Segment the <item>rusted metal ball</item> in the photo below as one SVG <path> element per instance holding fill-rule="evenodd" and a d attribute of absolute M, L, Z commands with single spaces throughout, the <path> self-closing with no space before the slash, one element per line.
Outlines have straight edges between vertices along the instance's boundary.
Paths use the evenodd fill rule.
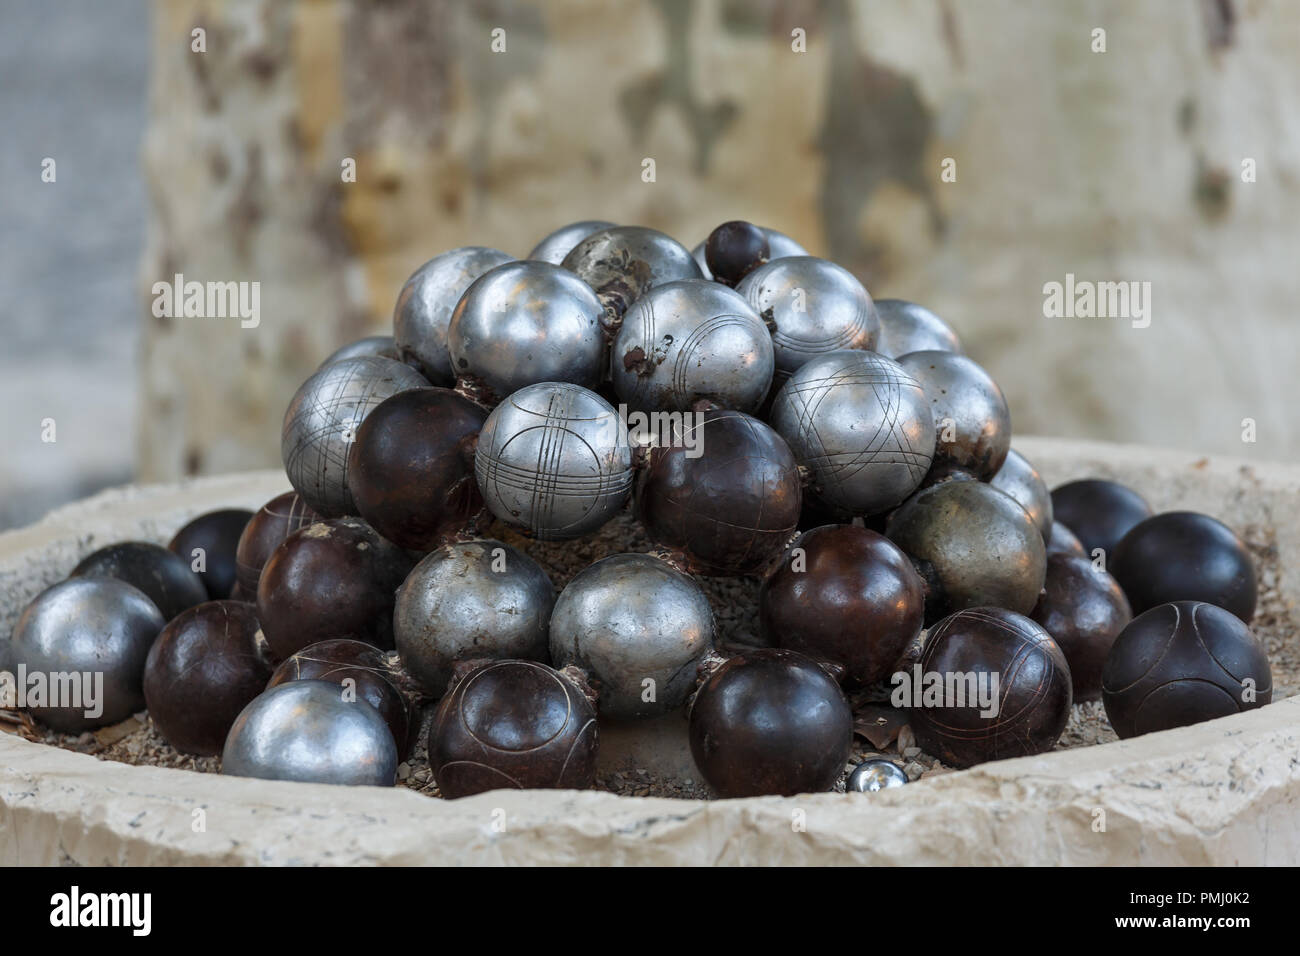
<path fill-rule="evenodd" d="M 1012 497 L 1026 510 L 1046 541 L 1050 541 L 1054 519 L 1050 491 L 1036 468 L 1021 454 L 1011 447 L 1001 467 L 991 479 L 990 484 Z"/>
<path fill-rule="evenodd" d="M 636 490 L 636 514 L 653 542 L 680 554 L 693 571 L 710 575 L 737 575 L 758 573 L 777 555 L 793 535 L 800 515 L 802 492 L 797 463 L 783 439 L 759 420 L 737 411 L 714 409 L 699 413 L 678 444 L 651 448 L 645 467 L 639 473 Z"/>
<path fill-rule="evenodd" d="M 87 556 L 70 572 L 70 577 L 106 577 L 120 580 L 139 589 L 157 606 L 166 622 L 183 611 L 209 600 L 207 590 L 202 579 L 191 569 L 190 563 L 166 548 L 149 542 L 127 541 L 104 546 Z"/>
<path fill-rule="evenodd" d="M 456 798 L 497 789 L 587 789 L 595 778 L 598 741 L 596 714 L 588 700 L 567 677 L 545 665 L 530 660 L 489 661 L 469 672 L 440 702 L 428 735 L 429 764 L 443 797 Z"/>
<path fill-rule="evenodd" d="M 722 223 L 712 231 L 705 242 L 705 261 L 714 280 L 734 288 L 748 273 L 767 262 L 770 256 L 770 248 L 766 233 L 761 228 L 741 219 Z"/>
<path fill-rule="evenodd" d="M 222 600 L 205 603 L 181 613 L 164 627 L 149 652 L 144 669 L 143 690 L 149 714 L 164 739 L 180 752 L 208 756 L 220 754 L 231 726 L 242 710 L 264 690 L 273 670 L 258 645 L 259 624 L 254 606 L 245 602 Z"/>
<path fill-rule="evenodd" d="M 430 388 L 405 391 L 382 402 L 363 422 L 350 452 L 349 483 L 359 514 L 384 537 L 407 550 L 425 551 L 472 526 L 485 508 L 473 474 L 474 450 L 487 413 L 481 406 L 448 389 Z"/>
<path fill-rule="evenodd" d="M 1080 557 L 1086 557 L 1087 555 L 1082 544 L 1078 538 L 1072 531 L 1059 521 L 1054 520 L 1051 525 L 1050 531 L 1046 544 L 1047 555 L 1060 554 L 1074 555 Z"/>
<path fill-rule="evenodd" d="M 601 302 L 604 312 L 602 324 L 610 334 L 617 330 L 629 306 L 653 287 L 675 280 L 703 278 L 689 250 L 668 235 L 653 229 L 637 226 L 612 226 L 588 235 L 567 254 L 562 263 L 563 267 L 573 272 L 594 290 Z"/>
<path fill-rule="evenodd" d="M 689 728 L 691 751 L 697 768 L 714 791 L 723 798 L 820 792 L 832 789 L 849 757 L 853 735 L 853 713 L 840 687 L 818 663 L 801 654 L 785 649 L 757 649 L 729 659 L 703 683 L 690 709 Z"/>
<path fill-rule="evenodd" d="M 235 553 L 235 572 L 239 598 L 248 601 L 255 601 L 262 568 L 276 547 L 294 532 L 319 520 L 320 516 L 304 502 L 298 492 L 290 491 L 277 496 L 261 507 L 248 522 L 240 536 Z"/>
<path fill-rule="evenodd" d="M 242 533 L 253 516 L 253 512 L 242 509 L 223 509 L 199 515 L 179 530 L 168 545 L 168 549 L 186 561 L 203 582 L 209 598 L 217 601 L 230 598 L 236 583 L 236 550 Z"/>
<path fill-rule="evenodd" d="M 892 513 L 887 524 L 887 536 L 911 557 L 927 584 L 927 624 L 963 608 L 991 605 L 1026 614 L 1033 609 L 1044 582 L 1047 558 L 1043 539 L 1026 511 L 1007 495 L 983 482 L 953 479 L 920 491 Z"/>
<path fill-rule="evenodd" d="M 1203 602 L 1179 601 L 1158 606 L 1138 615 L 1123 629 L 1111 648 L 1102 676 L 1102 699 L 1111 725 L 1122 739 L 1231 715 L 1272 702 L 1272 671 L 1264 647 L 1240 618 L 1221 608 Z"/>
<path fill-rule="evenodd" d="M 915 303 L 898 299 L 878 299 L 875 303 L 881 326 L 881 331 L 876 350 L 882 354 L 895 359 L 912 352 L 938 350 L 962 353 L 963 349 L 959 338 L 951 328 L 933 312 Z"/>
<path fill-rule="evenodd" d="M 1129 530 L 1112 551 L 1109 569 L 1123 588 L 1137 614 L 1160 604 L 1176 601 L 1201 601 L 1224 608 L 1249 624 L 1255 612 L 1258 593 L 1256 570 L 1248 548 L 1238 535 L 1220 521 L 1200 513 L 1184 511 L 1162 513 L 1146 519 Z"/>
<path fill-rule="evenodd" d="M 856 688 L 888 678 L 907 645 L 921 632 L 925 606 L 924 583 L 903 551 L 885 537 L 867 529 L 849 525 L 829 525 L 801 534 L 761 590 L 759 613 L 764 641 L 845 667 L 845 684 Z"/>
<path fill-rule="evenodd" d="M 906 687 L 911 726 L 922 749 L 952 766 L 963 768 L 987 761 L 1040 753 L 1053 749 L 1064 730 L 1072 707 L 1071 673 L 1063 651 L 1042 627 L 1024 616 L 998 607 L 981 607 L 962 610 L 940 621 L 930 632 L 908 682 L 895 688 L 896 695 Z"/>
<path fill-rule="evenodd" d="M 1065 483 L 1051 492 L 1055 520 L 1065 525 L 1079 540 L 1088 558 L 1094 558 L 1100 550 L 1109 561 L 1117 544 L 1130 529 L 1153 514 L 1151 507 L 1136 491 L 1116 482 L 1100 479 L 1085 479 Z"/>
<path fill-rule="evenodd" d="M 258 614 L 266 640 L 278 661 L 306 647 L 328 639 L 348 637 L 388 649 L 394 647 L 392 619 L 395 592 L 412 566 L 410 558 L 359 518 L 342 518 L 317 522 L 292 534 L 276 548 L 263 569 L 257 592 Z"/>
<path fill-rule="evenodd" d="M 1094 567 L 1092 561 L 1080 556 L 1055 554 L 1048 557 L 1044 590 L 1030 616 L 1050 634 L 1061 648 L 1070 666 L 1074 701 L 1090 701 L 1100 698 L 1102 670 L 1111 646 L 1120 632 L 1133 618 L 1129 603 L 1116 580 L 1107 572 Z"/>
<path fill-rule="evenodd" d="M 936 432 L 934 455 L 928 480 L 932 481 L 957 473 L 963 473 L 983 481 L 993 478 L 1006 460 L 1011 440 L 1011 421 L 1008 406 L 1000 388 L 982 367 L 966 356 L 947 351 L 920 351 L 901 356 L 897 362 L 919 381 L 929 399 Z"/>

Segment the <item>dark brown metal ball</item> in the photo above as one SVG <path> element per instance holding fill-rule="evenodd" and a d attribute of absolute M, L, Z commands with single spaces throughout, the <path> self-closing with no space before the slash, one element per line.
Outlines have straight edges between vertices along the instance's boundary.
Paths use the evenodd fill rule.
<path fill-rule="evenodd" d="M 690 751 L 701 774 L 718 795 L 725 798 L 770 794 L 787 795 L 831 790 L 850 755 L 853 733 L 853 714 L 839 686 L 819 664 L 803 654 L 783 649 L 750 650 L 727 661 L 704 682 L 692 704 L 689 720 Z"/>
<path fill-rule="evenodd" d="M 1120 634 L 1111 649 L 1102 676 L 1102 698 L 1110 723 L 1121 739 L 1227 716 L 1268 704 L 1273 693 L 1269 660 L 1260 642 L 1237 616 L 1211 604 L 1180 600 L 1153 608 L 1137 616 Z"/>
<path fill-rule="evenodd" d="M 908 676 L 911 688 L 910 723 L 922 750 L 959 769 L 987 761 L 1046 752 L 1054 747 L 1067 724 L 1072 704 L 1071 674 L 1061 649 L 1042 627 L 1022 615 L 995 606 L 966 609 L 943 619 L 930 631 L 919 662 Z M 941 689 L 929 699 L 925 695 L 926 684 L 942 680 Z"/>
<path fill-rule="evenodd" d="M 748 221 L 727 221 L 714 229 L 705 241 L 705 261 L 715 280 L 733 287 L 751 271 L 769 260 L 770 248 L 766 232 Z"/>
<path fill-rule="evenodd" d="M 229 599 L 236 583 L 236 550 L 243 531 L 253 516 L 253 512 L 243 509 L 222 509 L 199 515 L 179 530 L 168 545 L 169 549 L 187 562 L 203 581 L 209 598 L 216 600 Z"/>
<path fill-rule="evenodd" d="M 828 525 L 802 534 L 763 586 L 760 597 L 760 626 L 767 642 L 844 666 L 844 684 L 855 688 L 888 678 L 904 649 L 920 633 L 924 612 L 924 583 L 906 555 L 889 540 L 873 531 L 850 525 Z"/>
<path fill-rule="evenodd" d="M 341 518 L 318 522 L 291 534 L 277 547 L 263 569 L 257 591 L 257 608 L 266 639 L 278 661 L 322 640 L 347 637 L 388 649 L 394 646 L 392 620 L 395 592 L 413 563 L 407 555 L 358 518 Z"/>
<path fill-rule="evenodd" d="M 236 550 L 236 581 L 239 599 L 255 602 L 261 570 L 271 554 L 290 534 L 321 519 L 319 515 L 307 505 L 296 492 L 290 491 L 277 496 L 261 507 L 250 520 L 241 534 Z"/>
<path fill-rule="evenodd" d="M 797 463 L 785 442 L 774 430 L 752 416 L 733 410 L 711 409 L 675 445 L 652 448 L 636 486 L 636 514 L 653 541 L 682 555 L 691 569 L 707 575 L 753 574 L 764 568 L 793 536 L 799 519 L 802 493 Z"/>
<path fill-rule="evenodd" d="M 573 682 L 548 666 L 530 661 L 490 661 L 470 671 L 440 702 L 429 733 L 428 752 L 432 772 L 443 797 L 455 798 L 497 789 L 586 789 L 595 777 L 598 740 L 596 716 L 592 705 Z"/>
<path fill-rule="evenodd" d="M 1030 616 L 1054 638 L 1066 657 L 1072 677 L 1073 697 L 1076 702 L 1097 700 L 1101 693 L 1101 674 L 1109 651 L 1117 636 L 1133 617 L 1130 606 L 1117 581 L 1107 572 L 1097 569 L 1090 560 L 1076 555 L 1055 554 L 1048 557 L 1044 591 Z"/>
<path fill-rule="evenodd" d="M 202 580 L 190 567 L 190 563 L 163 546 L 147 542 L 130 541 L 108 545 L 87 556 L 70 572 L 70 577 L 106 577 L 118 579 L 137 588 L 153 601 L 165 620 L 169 621 L 185 610 L 207 601 L 209 596 Z"/>
<path fill-rule="evenodd" d="M 255 608 L 249 603 L 225 600 L 204 603 L 179 614 L 161 632 L 147 655 L 143 683 L 146 705 L 155 726 L 167 742 L 185 754 L 220 755 L 230 728 L 241 711 L 264 690 L 272 668 L 260 650 L 257 638 L 259 624 Z"/>
<path fill-rule="evenodd" d="M 1057 487 L 1051 493 L 1054 517 L 1077 536 L 1088 558 L 1096 557 L 1096 550 L 1102 551 L 1109 563 L 1113 550 L 1123 536 L 1139 522 L 1152 515 L 1152 509 L 1142 496 L 1128 487 L 1113 481 L 1098 479 L 1084 479 L 1070 482 Z"/>
<path fill-rule="evenodd" d="M 474 477 L 474 450 L 479 432 L 488 414 L 485 409 L 453 391 L 439 387 L 407 390 L 388 398 L 367 415 L 358 431 L 350 452 L 348 484 L 359 512 L 382 536 L 406 549 L 429 552 L 448 538 L 470 527 L 485 507 Z"/>

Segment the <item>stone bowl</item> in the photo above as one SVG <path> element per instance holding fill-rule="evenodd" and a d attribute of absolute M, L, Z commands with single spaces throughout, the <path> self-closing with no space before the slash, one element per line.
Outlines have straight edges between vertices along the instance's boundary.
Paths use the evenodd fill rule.
<path fill-rule="evenodd" d="M 0 733 L 0 864 L 170 865 L 179 864 L 934 864 L 1296 864 L 1300 857 L 1300 697 L 1290 697 L 1249 713 L 1135 739 L 986 764 L 873 794 L 827 794 L 723 800 L 628 797 L 597 791 L 498 791 L 448 802 L 403 789 L 351 788 L 271 782 L 105 761 Z M 1158 510 L 1181 508 L 1213 513 L 1272 555 L 1265 582 L 1280 598 L 1272 628 L 1289 660 L 1300 655 L 1293 614 L 1300 587 L 1300 470 L 1298 466 L 1204 458 L 1181 452 L 1094 443 L 1025 438 L 1015 444 L 1054 485 L 1078 477 L 1112 477 L 1137 487 Z M 8 636 L 22 607 L 40 590 L 63 577 L 88 551 L 117 539 L 165 540 L 190 517 L 216 507 L 256 507 L 287 487 L 282 473 L 261 472 L 109 491 L 54 512 L 36 525 L 0 535 L 0 634 Z M 679 720 L 602 736 L 602 762 L 632 762 L 665 773 L 690 773 Z"/>

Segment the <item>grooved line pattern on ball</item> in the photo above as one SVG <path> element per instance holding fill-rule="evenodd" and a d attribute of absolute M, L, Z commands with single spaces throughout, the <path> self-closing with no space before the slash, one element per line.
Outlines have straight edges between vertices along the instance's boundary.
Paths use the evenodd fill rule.
<path fill-rule="evenodd" d="M 672 389 L 679 401 L 684 402 L 690 395 L 688 379 L 690 362 L 695 359 L 695 352 L 711 334 L 731 326 L 748 327 L 749 323 L 743 315 L 727 313 L 715 316 L 700 323 L 686 338 L 681 345 L 673 368 Z"/>

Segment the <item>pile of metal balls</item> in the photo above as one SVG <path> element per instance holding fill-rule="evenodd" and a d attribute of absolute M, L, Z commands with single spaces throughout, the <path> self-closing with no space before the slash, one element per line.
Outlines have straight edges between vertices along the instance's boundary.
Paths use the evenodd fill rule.
<path fill-rule="evenodd" d="M 221 756 L 225 773 L 327 783 L 392 785 L 399 762 L 423 740 L 440 793 L 451 798 L 498 788 L 590 787 L 596 772 L 600 724 L 688 712 L 690 750 L 704 780 L 722 797 L 826 791 L 837 784 L 852 750 L 855 700 L 890 700 L 905 709 L 920 747 L 954 767 L 1052 749 L 1076 701 L 1099 698 L 1123 738 L 1230 714 L 1269 702 L 1269 661 L 1247 626 L 1257 601 L 1254 568 L 1243 542 L 1214 518 L 1192 513 L 1155 514 L 1134 491 L 1104 480 L 1074 481 L 1049 492 L 1033 466 L 1013 450 L 1005 396 L 939 317 L 910 301 L 874 301 L 855 276 L 771 230 L 729 221 L 692 252 L 655 229 L 581 221 L 547 236 L 525 260 L 479 246 L 456 249 L 424 263 L 400 290 L 392 335 L 367 338 L 337 351 L 301 386 L 283 418 L 282 459 L 292 488 L 257 511 L 206 513 L 179 531 L 169 548 L 129 541 L 98 550 L 26 608 L 12 638 L 11 660 L 35 671 L 104 671 L 107 706 L 93 719 L 71 707 L 34 708 L 34 717 L 63 732 L 114 722 L 146 705 L 159 732 L 179 751 Z M 563 541 L 594 533 L 629 504 L 657 550 L 608 556 L 582 571 L 558 594 L 544 569 L 517 548 L 486 536 L 493 521 L 539 540 Z M 696 576 L 758 577 L 762 647 L 718 646 L 710 603 Z M 853 771 L 849 789 L 872 790 L 907 782 L 897 764 L 874 758 Z"/>

